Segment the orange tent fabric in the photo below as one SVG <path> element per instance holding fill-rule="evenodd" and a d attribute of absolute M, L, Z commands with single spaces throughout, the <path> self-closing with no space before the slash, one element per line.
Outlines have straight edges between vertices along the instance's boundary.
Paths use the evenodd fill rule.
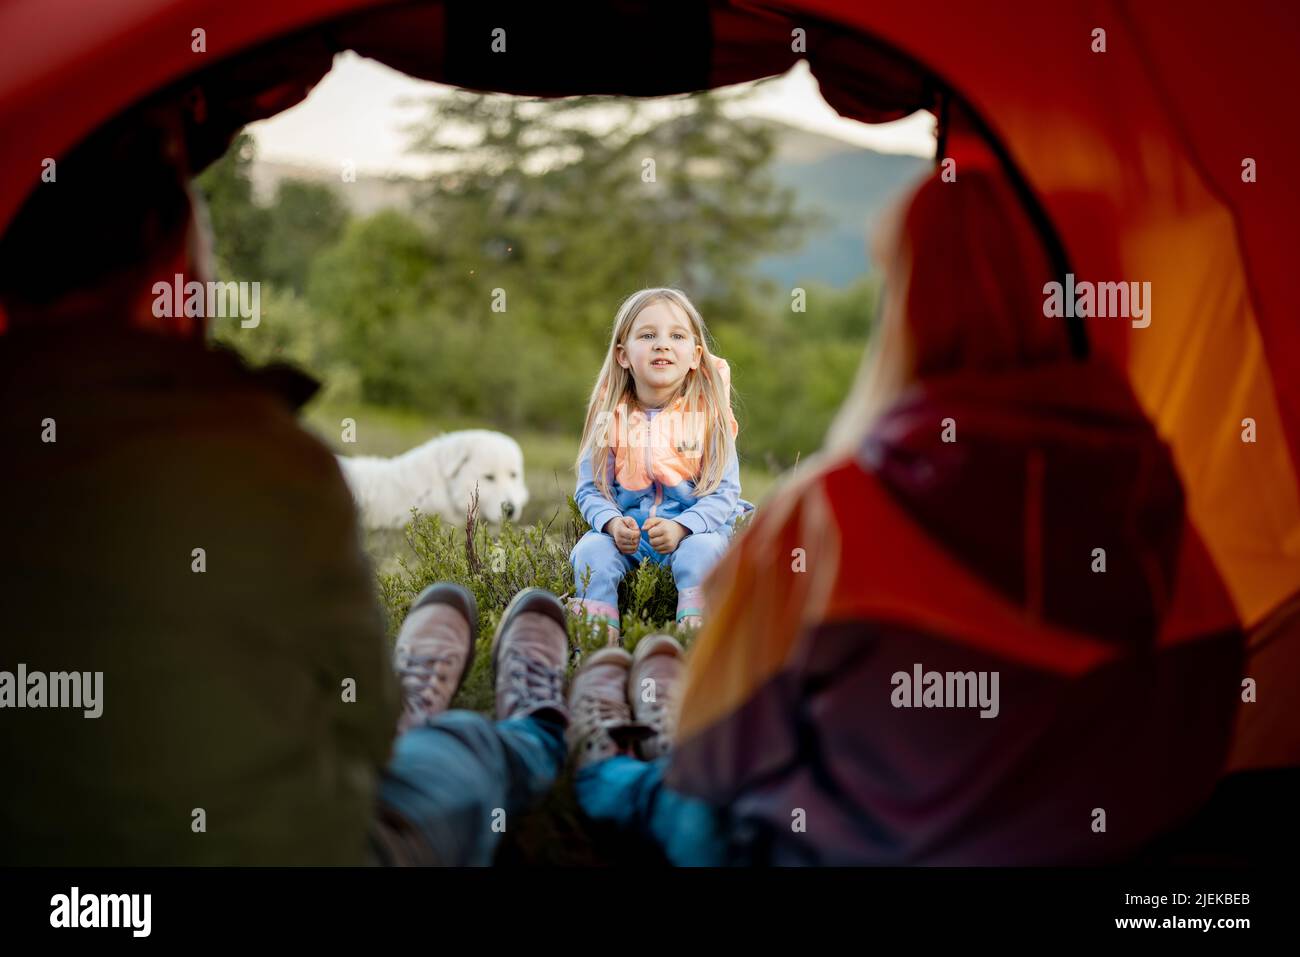
<path fill-rule="evenodd" d="M 1111 318 L 1088 321 L 1092 346 L 1121 358 L 1146 409 L 1175 449 L 1194 522 L 1248 626 L 1262 621 L 1300 586 L 1300 327 L 1286 289 L 1300 200 L 1283 167 L 1300 145 L 1293 113 L 1291 76 L 1300 42 L 1300 11 L 1283 0 L 1225 7 L 1204 0 L 1045 5 L 1027 0 L 950 7 L 825 0 L 592 8 L 601 33 L 572 11 L 492 12 L 492 16 L 525 17 L 520 35 L 546 51 L 554 71 L 521 70 L 472 55 L 483 19 L 433 3 L 384 4 L 378 0 L 225 0 L 128 0 L 89 7 L 77 0 L 14 0 L 0 7 L 6 54 L 0 64 L 0 226 L 40 181 L 43 160 L 58 157 L 100 124 L 142 97 L 275 38 L 351 14 L 333 38 L 419 76 L 488 88 L 554 95 L 579 92 L 670 93 L 775 73 L 806 54 L 830 104 L 846 115 L 880 121 L 946 88 L 971 104 L 1015 163 L 1049 215 L 1081 280 L 1151 282 L 1152 322 L 1144 329 Z M 637 61 L 636 37 L 652 27 L 680 39 L 679 56 Z M 288 79 L 275 94 L 251 103 L 248 119 L 276 111 L 307 92 Z M 807 29 L 807 54 L 791 50 L 794 28 Z M 1242 442 L 1243 420 L 1253 421 L 1257 441 Z M 204 30 L 205 52 L 195 52 L 194 30 Z M 389 7 L 368 21 L 354 15 Z M 1105 52 L 1093 50 L 1103 30 Z"/>
<path fill-rule="evenodd" d="M 1293 154 L 1300 137 L 1285 117 L 1288 85 L 1276 79 L 1300 41 L 1300 13 L 1280 3 L 1228 10 L 1208 3 L 1063 5 L 1001 4 L 995 12 L 963 4 L 937 18 L 911 6 L 811 3 L 802 9 L 874 34 L 930 66 L 984 115 L 1047 208 L 1081 280 L 1152 282 L 1152 322 L 1142 329 L 1117 320 L 1093 319 L 1088 329 L 1095 347 L 1122 358 L 1139 397 L 1173 448 L 1188 491 L 1190 511 L 1249 626 L 1258 622 L 1300 587 L 1300 501 L 1296 480 L 1300 454 L 1300 331 L 1287 304 L 1287 262 L 1294 247 L 1284 230 L 1300 216 L 1300 199 L 1279 173 L 1258 174 Z M 1243 419 L 1254 419 L 1257 442 L 1242 442 Z M 1256 182 L 1243 182 L 1243 161 L 1255 160 Z M 1093 52 L 1095 29 L 1105 30 L 1106 52 Z M 836 108 L 852 116 L 852 103 L 831 99 Z"/>

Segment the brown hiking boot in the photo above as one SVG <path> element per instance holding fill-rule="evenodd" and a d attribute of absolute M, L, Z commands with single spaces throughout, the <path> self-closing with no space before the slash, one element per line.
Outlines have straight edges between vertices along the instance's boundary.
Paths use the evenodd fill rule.
<path fill-rule="evenodd" d="M 399 632 L 394 649 L 394 663 L 401 687 L 402 710 L 397 731 L 403 732 L 445 711 L 459 689 L 471 665 L 477 633 L 477 610 L 473 594 L 461 586 L 450 583 L 438 583 L 427 588 L 414 600 Z"/>
<path fill-rule="evenodd" d="M 603 648 L 591 654 L 573 677 L 569 697 L 572 720 L 567 737 L 570 752 L 578 769 L 598 761 L 620 754 L 631 754 L 636 740 L 649 734 L 650 730 L 634 723 L 627 693 L 628 676 L 632 663 L 632 655 L 622 648 Z"/>
<path fill-rule="evenodd" d="M 506 608 L 493 640 L 493 660 L 495 676 L 497 717 L 502 719 L 530 715 L 536 715 L 567 724 L 568 714 L 563 695 L 563 684 L 568 652 L 568 639 L 565 610 L 559 600 L 544 588 L 528 588 L 519 592 Z"/>
<path fill-rule="evenodd" d="M 637 643 L 629 675 L 628 696 L 636 723 L 650 727 L 653 733 L 639 742 L 638 748 L 641 758 L 651 761 L 671 751 L 675 733 L 681 689 L 685 666 L 683 647 L 673 638 L 665 634 L 645 636 Z"/>

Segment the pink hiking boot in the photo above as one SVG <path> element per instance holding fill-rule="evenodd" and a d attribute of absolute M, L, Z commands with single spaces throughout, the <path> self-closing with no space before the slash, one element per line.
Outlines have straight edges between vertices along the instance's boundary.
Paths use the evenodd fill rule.
<path fill-rule="evenodd" d="M 568 722 L 568 710 L 564 701 L 563 684 L 569 648 L 565 608 L 549 591 L 535 587 L 521 590 L 506 608 L 493 640 L 497 717 L 503 719 L 531 715 L 549 717 L 562 723 Z"/>
<path fill-rule="evenodd" d="M 567 735 L 570 752 L 578 769 L 619 754 L 631 755 L 636 740 L 650 733 L 649 729 L 634 723 L 627 692 L 632 656 L 623 648 L 605 648 L 595 652 L 582 664 L 572 680 L 569 697 L 572 720 Z"/>
<path fill-rule="evenodd" d="M 628 688 L 628 695 L 635 721 L 653 732 L 639 742 L 638 749 L 641 757 L 649 762 L 671 751 L 675 735 L 682 682 L 685 671 L 684 650 L 677 640 L 665 633 L 643 637 L 637 644 L 632 660 Z"/>
<path fill-rule="evenodd" d="M 460 585 L 444 582 L 427 587 L 413 602 L 399 632 L 394 649 L 394 664 L 401 687 L 402 711 L 398 725 L 399 734 L 445 712 L 459 689 L 472 663 L 477 635 L 477 607 L 472 593 Z"/>

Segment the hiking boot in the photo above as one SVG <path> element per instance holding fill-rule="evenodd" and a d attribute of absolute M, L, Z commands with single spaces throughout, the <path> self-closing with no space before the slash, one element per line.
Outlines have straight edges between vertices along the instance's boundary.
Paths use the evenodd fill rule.
<path fill-rule="evenodd" d="M 572 720 L 567 736 L 570 751 L 579 770 L 588 765 L 619 754 L 631 754 L 637 740 L 651 733 L 651 729 L 635 724 L 628 701 L 628 677 L 632 664 L 632 655 L 622 648 L 603 648 L 591 654 L 573 677 L 569 697 Z"/>
<path fill-rule="evenodd" d="M 674 638 L 663 633 L 644 637 L 637 643 L 629 674 L 628 695 L 635 721 L 653 732 L 639 741 L 638 750 L 643 760 L 653 760 L 671 751 L 676 728 L 679 702 L 685 667 L 684 650 Z"/>
<path fill-rule="evenodd" d="M 473 595 L 462 586 L 451 583 L 438 583 L 427 588 L 414 600 L 399 632 L 394 649 L 394 663 L 401 687 L 402 711 L 398 725 L 399 733 L 421 724 L 446 710 L 463 682 L 472 662 L 477 634 L 477 608 Z"/>
<path fill-rule="evenodd" d="M 522 589 L 506 608 L 493 640 L 493 661 L 495 677 L 497 717 L 502 719 L 532 715 L 567 724 L 568 713 L 563 694 L 563 684 L 568 651 L 568 638 L 565 609 L 556 597 L 543 588 Z"/>

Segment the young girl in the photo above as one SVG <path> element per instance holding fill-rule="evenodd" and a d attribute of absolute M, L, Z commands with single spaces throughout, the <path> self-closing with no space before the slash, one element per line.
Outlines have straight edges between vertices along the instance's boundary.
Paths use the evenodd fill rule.
<path fill-rule="evenodd" d="M 741 498 L 735 439 L 738 426 L 731 408 L 729 365 L 710 352 L 701 315 L 684 293 L 672 288 L 649 288 L 626 298 L 615 317 L 609 351 L 592 393 L 578 457 L 576 500 L 591 528 L 570 553 L 576 580 L 573 609 L 607 621 L 611 646 L 619 642 L 618 584 L 625 573 L 646 558 L 670 567 L 678 590 L 677 622 L 698 627 L 703 610 L 700 584 L 726 549 L 737 517 L 755 506 Z M 591 578 L 585 590 L 582 581 L 589 569 Z"/>

